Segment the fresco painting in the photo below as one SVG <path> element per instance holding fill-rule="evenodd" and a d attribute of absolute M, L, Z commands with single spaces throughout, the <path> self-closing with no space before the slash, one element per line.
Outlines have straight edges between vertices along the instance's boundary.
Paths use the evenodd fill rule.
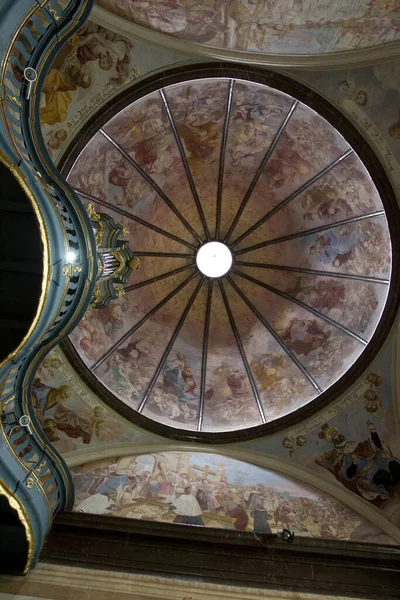
<path fill-rule="evenodd" d="M 279 138 L 278 142 L 265 167 L 246 206 L 241 219 L 234 231 L 234 239 L 243 233 L 269 211 L 285 200 L 313 177 L 331 165 L 349 149 L 347 142 L 328 122 L 300 102 Z M 266 238 L 266 232 L 259 227 L 251 237 L 251 241 L 259 241 Z"/>
<path fill-rule="evenodd" d="M 362 281 L 355 279 L 347 279 L 309 273 L 285 271 L 284 267 L 277 270 L 258 267 L 244 267 L 237 263 L 237 270 L 256 279 L 261 282 L 272 286 L 278 290 L 295 298 L 330 318 L 342 324 L 355 333 L 369 338 L 373 334 L 384 306 L 387 296 L 389 287 L 387 284 L 370 281 Z"/>
<path fill-rule="evenodd" d="M 306 369 L 322 390 L 333 384 L 348 368 L 348 361 L 353 362 L 360 354 L 364 348 L 362 344 L 338 328 L 290 301 L 281 297 L 274 293 L 247 281 L 233 274 L 234 281 L 250 300 L 254 306 L 280 337 L 284 343 Z"/>
<path fill-rule="evenodd" d="M 173 335 L 183 309 L 185 308 L 196 288 L 198 283 L 197 277 L 186 285 L 171 301 L 157 311 L 152 319 L 147 320 L 125 340 L 123 344 L 117 347 L 110 357 L 105 360 L 95 371 L 99 378 L 104 381 L 106 386 L 129 405 L 138 408 L 143 396 L 147 393 L 148 387 L 154 375 L 169 341 Z"/>
<path fill-rule="evenodd" d="M 202 287 L 197 296 L 162 367 L 161 372 L 150 395 L 143 411 L 144 415 L 158 420 L 165 424 L 188 429 L 197 429 L 199 414 L 198 408 L 201 379 L 201 368 L 203 347 L 204 325 L 204 313 L 206 301 L 207 289 Z"/>
<path fill-rule="evenodd" d="M 81 465 L 72 469 L 76 493 L 75 511 L 178 524 L 244 531 L 253 531 L 258 534 L 275 533 L 283 527 L 292 530 L 295 535 L 331 539 L 343 539 L 394 542 L 373 525 L 351 510 L 326 494 L 300 482 L 272 471 L 220 455 L 204 453 L 171 451 L 113 458 Z"/>
<path fill-rule="evenodd" d="M 250 236 L 240 244 L 250 251 L 241 254 L 241 260 L 253 262 L 264 262 L 276 265 L 314 269 L 320 271 L 356 274 L 386 279 L 390 276 L 391 250 L 391 245 L 385 216 L 379 216 L 338 226 L 315 233 L 297 237 L 288 241 L 277 242 L 261 249 L 251 250 L 251 243 L 256 237 Z"/>
<path fill-rule="evenodd" d="M 166 51 L 162 52 L 138 40 L 133 43 L 117 33 L 94 23 L 89 20 L 63 47 L 53 62 L 43 88 L 40 114 L 42 130 L 46 145 L 52 159 L 57 162 L 73 137 L 82 126 L 101 106 L 130 85 L 140 76 L 146 73 L 181 60 L 181 57 Z"/>
<path fill-rule="evenodd" d="M 88 364 L 92 365 L 103 356 L 108 349 L 110 343 L 115 344 L 132 328 L 145 318 L 149 311 L 155 307 L 169 294 L 187 279 L 192 273 L 182 272 L 166 279 L 162 286 L 153 285 L 145 286 L 140 295 L 130 292 L 113 302 L 106 308 L 90 312 L 88 316 L 80 322 L 78 326 L 72 333 L 70 337 L 81 356 Z M 182 304 L 178 301 L 186 296 L 182 295 L 177 297 L 166 306 L 154 319 L 155 325 L 162 314 L 167 321 L 175 320 Z M 117 353 L 123 361 L 126 357 L 124 344 Z"/>
<path fill-rule="evenodd" d="M 276 213 L 272 215 L 265 224 L 261 225 L 257 232 L 259 238 L 272 239 L 347 219 L 371 213 L 382 209 L 382 203 L 370 176 L 361 162 L 356 155 L 351 154 L 302 192 L 285 205 Z M 265 212 L 271 207 L 267 206 Z"/>
<path fill-rule="evenodd" d="M 155 92 L 139 100 L 109 121 L 104 128 L 145 171 L 167 196 L 172 197 L 175 205 L 180 212 L 191 224 L 198 233 L 202 233 L 200 218 L 196 210 L 195 205 L 178 147 L 173 134 L 163 102 L 159 92 Z M 176 186 L 179 186 L 180 191 L 179 195 L 175 194 Z M 173 171 L 174 175 L 173 181 L 169 174 Z M 196 100 L 201 103 L 201 97 Z"/>
<path fill-rule="evenodd" d="M 395 0 L 379 0 L 375 3 L 368 0 L 357 0 L 350 3 L 340 0 L 321 0 L 317 3 L 310 0 L 269 2 L 262 0 L 182 0 L 145 0 L 96 0 L 99 6 L 121 17 L 140 25 L 183 40 L 219 48 L 262 53 L 301 54 L 318 54 L 374 46 L 399 39 L 400 19 L 399 7 Z"/>
<path fill-rule="evenodd" d="M 154 231 L 127 217 L 126 212 L 133 216 L 146 221 L 193 244 L 193 237 L 184 225 L 155 190 L 116 148 L 99 133 L 86 146 L 67 178 L 69 183 L 79 190 L 107 203 L 106 207 L 99 205 L 99 212 L 106 210 L 111 214 L 115 214 L 118 220 L 127 225 L 134 238 L 132 242 L 142 250 L 153 247 L 157 242 Z M 166 237 L 158 243 L 168 244 L 170 251 L 184 251 L 180 243 Z M 118 214 L 118 209 L 125 211 L 124 215 Z M 116 211 L 112 212 L 115 205 Z M 142 231 L 143 235 L 139 236 Z"/>
<path fill-rule="evenodd" d="M 336 481 L 347 489 L 381 509 L 396 525 L 400 525 L 400 449 L 398 434 L 399 418 L 393 378 L 394 369 L 393 344 L 396 337 L 392 337 L 379 356 L 353 388 L 326 409 L 296 427 L 268 440 L 250 442 L 250 448 L 288 458 L 311 470 L 321 477 L 331 481 Z M 280 446 L 276 443 L 280 440 Z"/>
<path fill-rule="evenodd" d="M 236 82 L 235 85 L 229 122 L 224 165 L 224 182 L 222 200 L 221 230 L 223 235 L 227 232 L 262 160 L 271 145 L 292 105 L 292 100 L 288 95 L 263 86 L 249 86 L 243 82 Z"/>
<path fill-rule="evenodd" d="M 130 440 L 133 436 L 130 427 L 114 416 L 112 412 L 86 392 L 83 391 L 82 385 L 77 389 L 75 385 L 77 380 L 76 375 L 64 371 L 64 364 L 65 358 L 57 349 L 50 352 L 40 365 L 33 383 L 32 398 L 36 416 L 46 436 L 59 452 L 64 453 L 81 450 L 90 445 L 91 447 L 114 442 L 121 442 Z"/>
<path fill-rule="evenodd" d="M 185 90 L 179 85 L 167 87 L 166 94 L 177 129 L 182 142 L 187 160 L 202 206 L 211 234 L 214 230 L 215 208 L 211 203 L 209 198 L 215 198 L 218 176 L 220 150 L 229 91 L 229 80 L 208 78 L 204 80 L 197 80 L 189 82 L 185 85 Z"/>
<path fill-rule="evenodd" d="M 398 60 L 392 60 L 374 66 L 348 70 L 309 72 L 292 72 L 298 77 L 325 95 L 334 103 L 358 126 L 377 152 L 388 171 L 395 186 L 400 187 L 400 167 L 398 160 L 400 153 L 399 117 L 400 97 L 400 66 Z"/>
<path fill-rule="evenodd" d="M 68 176 L 69 183 L 107 203 L 106 209 L 128 227 L 126 237 L 132 250 L 144 253 L 138 279 L 133 274 L 126 295 L 105 311 L 93 311 L 70 336 L 79 354 L 96 375 L 120 400 L 154 420 L 180 428 L 228 431 L 256 426 L 296 411 L 336 382 L 360 355 L 375 329 L 385 304 L 390 274 L 391 250 L 386 219 L 369 215 L 382 207 L 379 195 L 364 167 L 342 136 L 317 113 L 282 92 L 249 81 L 212 78 L 184 81 L 153 92 L 127 106 L 102 127 L 122 148 L 122 152 L 98 132 L 87 144 Z M 216 200 L 220 192 L 222 215 L 220 233 L 226 233 L 256 175 L 261 174 L 229 238 L 239 251 L 232 275 L 233 285 L 224 279 L 228 311 L 217 282 L 213 286 L 206 360 L 202 382 L 202 344 L 206 312 L 205 286 L 167 349 L 195 282 L 174 296 L 174 290 L 196 271 L 195 252 L 202 236 L 201 209 L 212 236 L 216 225 Z M 325 174 L 263 224 L 237 243 L 238 237 L 322 170 Z M 233 288 L 236 284 L 284 343 L 280 347 L 266 327 Z M 224 124 L 228 124 L 223 175 L 219 167 Z M 203 390 L 204 419 L 198 413 L 200 386 Z M 359 216 L 368 218 L 336 226 L 334 222 Z M 192 177 L 199 199 L 199 207 L 190 185 Z M 262 172 L 257 171 L 264 157 L 270 156 Z M 307 234 L 307 228 L 324 227 L 321 231 Z M 167 298 L 161 309 L 145 317 Z M 231 328 L 231 312 L 239 335 Z M 237 271 L 258 281 L 251 281 L 238 275 Z M 286 116 L 287 124 L 275 137 Z M 288 295 L 283 299 L 271 287 Z M 231 93 L 231 113 L 227 113 Z"/>
<path fill-rule="evenodd" d="M 246 306 L 243 299 L 233 303 L 235 320 L 245 353 L 263 408 L 267 422 L 283 416 L 303 406 L 317 396 L 317 392 L 298 367 L 250 308 Z M 251 303 L 254 299 L 254 290 L 252 290 Z M 240 281 L 234 277 L 236 283 L 240 286 Z M 236 292 L 232 292 L 233 297 Z"/>
<path fill-rule="evenodd" d="M 246 371 L 230 324 L 228 315 L 217 282 L 215 282 L 213 292 L 211 308 L 204 405 L 204 429 L 209 431 L 234 429 L 233 422 L 241 423 L 241 427 L 248 427 L 260 424 L 260 416 Z"/>
<path fill-rule="evenodd" d="M 68 40 L 53 62 L 44 84 L 41 101 L 40 118 L 48 150 L 54 158 L 63 145 L 70 136 L 70 129 L 75 128 L 71 118 L 83 117 L 83 114 L 75 116 L 78 106 L 83 104 L 82 100 L 93 99 L 91 110 L 122 86 L 135 79 L 138 75 L 133 56 L 133 44 L 121 36 L 95 24 L 89 22 Z M 89 112 L 88 104 L 85 111 Z"/>

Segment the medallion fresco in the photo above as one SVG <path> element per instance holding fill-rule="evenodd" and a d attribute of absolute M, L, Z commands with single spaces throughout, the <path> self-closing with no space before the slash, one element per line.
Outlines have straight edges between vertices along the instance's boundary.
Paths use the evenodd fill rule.
<path fill-rule="evenodd" d="M 97 4 L 108 11 L 137 24 L 185 41 L 219 48 L 262 53 L 293 54 L 319 54 L 374 46 L 399 39 L 400 19 L 399 7 L 396 0 L 357 0 L 350 3 L 343 0 L 303 0 L 299 1 L 283 0 L 276 2 L 258 0 L 97 0 Z"/>
<path fill-rule="evenodd" d="M 72 469 L 76 493 L 75 511 L 178 524 L 244 531 L 253 531 L 258 534 L 277 533 L 279 529 L 288 528 L 297 535 L 318 538 L 393 543 L 392 539 L 360 516 L 328 495 L 296 480 L 250 464 L 215 454 L 180 452 L 173 451 L 120 457 L 83 464 Z"/>
<path fill-rule="evenodd" d="M 359 158 L 337 131 L 310 108 L 279 91 L 258 83 L 211 78 L 179 83 L 141 98 L 118 113 L 89 141 L 67 177 L 83 199 L 90 197 L 99 211 L 105 211 L 127 227 L 130 249 L 141 258 L 141 268 L 128 280 L 125 295 L 106 309 L 92 311 L 70 336 L 82 360 L 111 392 L 129 407 L 156 421 L 183 429 L 213 432 L 249 428 L 288 415 L 310 402 L 340 379 L 363 352 L 376 328 L 385 305 L 391 276 L 391 244 L 384 210 L 376 188 Z M 208 236 L 226 241 L 234 256 L 233 269 L 220 281 L 202 280 L 195 261 L 196 251 Z"/>

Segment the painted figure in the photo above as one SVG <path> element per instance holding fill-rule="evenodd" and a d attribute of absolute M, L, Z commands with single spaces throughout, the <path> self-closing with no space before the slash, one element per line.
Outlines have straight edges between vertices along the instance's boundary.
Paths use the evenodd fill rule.
<path fill-rule="evenodd" d="M 333 444 L 333 449 L 320 455 L 316 460 L 318 464 L 330 471 L 343 485 L 355 493 L 378 505 L 392 497 L 400 497 L 400 461 L 392 455 L 390 449 L 380 438 L 372 422 L 367 420 L 367 425 L 370 432 L 370 439 L 360 442 L 347 441 L 343 435 L 334 427 L 324 424 L 318 436 Z"/>
<path fill-rule="evenodd" d="M 197 398 L 193 393 L 197 387 L 191 370 L 183 353 L 177 353 L 175 360 L 167 360 L 163 372 L 164 377 L 163 390 L 167 393 L 175 394 L 178 398 L 179 402 L 184 403 Z"/>

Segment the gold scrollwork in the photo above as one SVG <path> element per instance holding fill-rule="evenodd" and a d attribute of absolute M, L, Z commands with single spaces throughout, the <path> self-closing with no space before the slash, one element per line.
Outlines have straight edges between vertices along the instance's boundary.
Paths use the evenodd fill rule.
<path fill-rule="evenodd" d="M 33 528 L 25 508 L 22 503 L 12 492 L 12 491 L 4 481 L 0 478 L 0 494 L 6 497 L 11 508 L 15 510 L 25 530 L 28 546 L 27 559 L 24 570 L 24 574 L 26 574 L 30 567 L 33 561 L 35 544 Z"/>
<path fill-rule="evenodd" d="M 121 232 L 119 236 L 120 237 L 129 235 L 129 229 L 128 225 L 124 224 L 121 222 L 116 222 L 117 226 L 121 228 L 122 231 Z"/>
<path fill-rule="evenodd" d="M 85 207 L 87 213 L 90 219 L 96 220 L 100 220 L 100 215 L 96 212 L 94 208 L 94 204 L 91 202 L 89 202 Z"/>
<path fill-rule="evenodd" d="M 32 477 L 28 477 L 26 481 L 26 486 L 29 490 L 30 489 L 34 486 L 34 479 Z"/>
<path fill-rule="evenodd" d="M 60 17 L 54 8 L 50 6 L 47 6 L 48 10 L 52 15 L 57 22 L 60 18 Z"/>

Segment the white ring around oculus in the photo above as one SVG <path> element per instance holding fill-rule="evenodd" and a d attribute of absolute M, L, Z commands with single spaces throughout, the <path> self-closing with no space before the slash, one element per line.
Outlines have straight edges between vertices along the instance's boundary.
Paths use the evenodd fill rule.
<path fill-rule="evenodd" d="M 220 242 L 212 241 L 201 246 L 196 255 L 196 263 L 201 273 L 206 276 L 212 278 L 217 278 L 223 276 L 230 270 L 232 263 L 232 253 L 226 245 Z"/>

